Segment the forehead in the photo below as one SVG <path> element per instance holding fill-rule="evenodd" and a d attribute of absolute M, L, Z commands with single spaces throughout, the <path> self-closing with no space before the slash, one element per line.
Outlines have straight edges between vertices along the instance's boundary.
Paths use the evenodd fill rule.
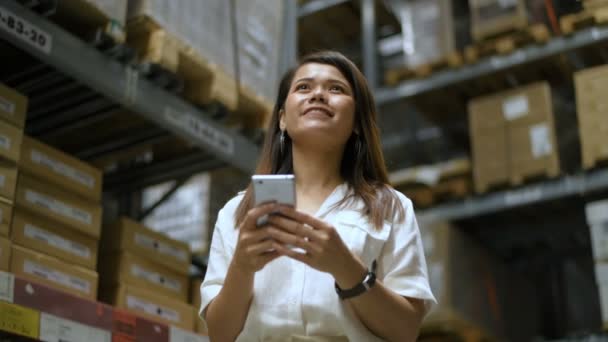
<path fill-rule="evenodd" d="M 298 68 L 294 76 L 294 81 L 304 78 L 311 78 L 315 80 L 338 80 L 343 82 L 349 84 L 348 80 L 344 76 L 337 68 L 331 65 L 316 63 L 306 63 Z"/>

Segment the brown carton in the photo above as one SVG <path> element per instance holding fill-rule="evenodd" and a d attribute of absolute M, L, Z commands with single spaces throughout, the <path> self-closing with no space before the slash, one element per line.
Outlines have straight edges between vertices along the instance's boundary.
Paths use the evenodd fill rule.
<path fill-rule="evenodd" d="M 68 226 L 94 238 L 99 238 L 100 234 L 101 220 L 101 206 L 88 201 L 84 200 L 77 196 L 66 192 L 43 182 L 21 174 L 18 182 L 16 200 L 16 206 L 29 210 L 40 216 Z"/>
<path fill-rule="evenodd" d="M 190 247 L 185 243 L 174 240 L 163 234 L 154 231 L 128 218 L 121 218 L 109 226 L 104 227 L 101 247 L 104 252 L 126 251 L 138 255 L 142 256 L 176 271 L 182 274 L 188 274 L 191 258 Z"/>
<path fill-rule="evenodd" d="M 19 245 L 57 258 L 63 261 L 84 267 L 92 270 L 96 269 L 98 244 L 97 240 L 78 231 L 66 226 L 50 220 L 46 220 L 22 210 L 17 209 L 14 215 L 12 224 L 11 237 L 14 243 Z"/>
<path fill-rule="evenodd" d="M 473 38 L 478 41 L 503 33 L 522 28 L 528 25 L 527 12 L 524 0 L 471 0 L 469 4 L 471 15 L 471 33 Z"/>
<path fill-rule="evenodd" d="M 1 237 L 0 238 L 0 271 L 9 271 L 10 262 L 11 256 L 11 241 L 5 238 Z"/>
<path fill-rule="evenodd" d="M 149 290 L 123 284 L 116 287 L 102 292 L 102 298 L 119 309 L 125 309 L 146 318 L 182 328 L 190 331 L 194 331 L 195 325 L 193 307 L 180 301 L 172 299 L 162 295 L 157 294 Z"/>
<path fill-rule="evenodd" d="M 102 172 L 86 163 L 68 155 L 56 149 L 34 139 L 24 135 L 21 151 L 21 157 L 19 165 L 21 171 L 54 184 L 66 190 L 83 196 L 98 203 L 101 199 L 102 187 Z"/>
<path fill-rule="evenodd" d="M 126 252 L 122 252 L 117 254 L 103 256 L 104 263 L 99 265 L 99 271 L 104 284 L 115 285 L 120 283 L 148 289 L 162 295 L 168 296 L 180 301 L 187 302 L 189 285 L 187 276 L 154 262 L 149 259 Z"/>
<path fill-rule="evenodd" d="M 18 162 L 20 158 L 20 152 L 23 135 L 22 129 L 16 127 L 4 121 L 0 120 L 0 157 L 13 162 Z"/>
<path fill-rule="evenodd" d="M 90 270 L 63 262 L 54 258 L 13 244 L 12 249 L 10 272 L 36 282 L 41 282 L 48 286 L 53 287 L 84 298 L 95 300 L 97 296 L 97 285 L 98 277 L 97 273 Z"/>
<path fill-rule="evenodd" d="M 0 196 L 5 198 L 12 202 L 14 200 L 17 181 L 17 177 L 18 171 L 17 166 L 10 162 L 4 161 L 0 161 Z"/>
<path fill-rule="evenodd" d="M 28 98 L 9 87 L 1 83 L 0 84 L 0 118 L 20 128 L 24 127 L 27 110 Z"/>
<path fill-rule="evenodd" d="M 4 199 L 0 198 L 0 237 L 3 236 L 8 237 L 12 220 L 13 207 L 11 203 Z"/>

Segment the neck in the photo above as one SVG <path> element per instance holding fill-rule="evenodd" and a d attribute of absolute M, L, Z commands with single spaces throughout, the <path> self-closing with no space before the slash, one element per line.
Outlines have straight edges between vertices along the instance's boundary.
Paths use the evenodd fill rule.
<path fill-rule="evenodd" d="M 342 157 L 342 151 L 316 150 L 298 148 L 294 143 L 293 148 L 293 167 L 296 178 L 296 186 L 297 192 L 301 194 L 318 193 L 324 193 L 333 189 L 343 182 L 340 172 L 340 165 Z"/>

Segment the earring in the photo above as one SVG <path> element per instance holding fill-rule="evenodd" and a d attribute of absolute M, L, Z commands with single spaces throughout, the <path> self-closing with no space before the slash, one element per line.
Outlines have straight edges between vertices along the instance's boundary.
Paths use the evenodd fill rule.
<path fill-rule="evenodd" d="M 280 149 L 280 154 L 283 155 L 285 147 L 284 148 L 285 142 L 285 131 L 283 130 L 281 130 L 279 141 L 280 145 L 279 147 Z"/>

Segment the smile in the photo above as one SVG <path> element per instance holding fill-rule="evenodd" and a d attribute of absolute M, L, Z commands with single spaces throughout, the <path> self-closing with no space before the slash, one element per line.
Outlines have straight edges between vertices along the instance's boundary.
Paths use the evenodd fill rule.
<path fill-rule="evenodd" d="M 312 112 L 319 112 L 324 114 L 330 117 L 333 117 L 333 114 L 328 110 L 324 108 L 320 107 L 311 107 L 304 111 L 303 115 L 306 115 Z"/>

